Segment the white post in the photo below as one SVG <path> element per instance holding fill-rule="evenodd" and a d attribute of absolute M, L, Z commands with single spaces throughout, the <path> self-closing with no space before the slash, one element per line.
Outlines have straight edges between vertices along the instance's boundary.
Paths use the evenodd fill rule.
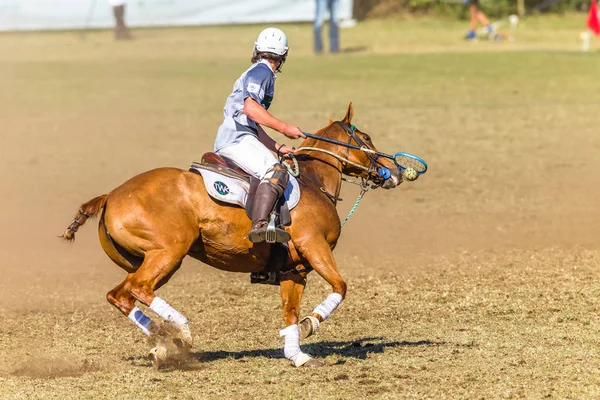
<path fill-rule="evenodd" d="M 583 52 L 587 52 L 589 49 L 591 36 L 591 32 L 589 31 L 583 31 L 585 32 L 581 32 L 580 37 L 583 43 L 582 44 L 582 50 Z"/>
<path fill-rule="evenodd" d="M 508 17 L 510 25 L 510 31 L 509 38 L 508 36 L 509 41 L 514 41 L 516 36 L 516 29 L 519 22 L 519 16 L 518 16 L 514 14 Z"/>

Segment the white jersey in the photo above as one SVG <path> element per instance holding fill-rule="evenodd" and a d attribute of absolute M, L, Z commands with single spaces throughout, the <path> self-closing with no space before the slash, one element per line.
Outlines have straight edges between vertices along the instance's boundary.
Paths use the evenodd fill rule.
<path fill-rule="evenodd" d="M 232 93 L 228 97 L 223 112 L 224 116 L 224 120 L 218 130 L 214 145 L 214 151 L 217 152 L 226 147 L 239 143 L 242 137 L 250 135 L 258 138 L 257 123 L 244 114 L 244 102 L 246 98 L 250 97 L 260 104 L 266 109 L 270 107 L 274 94 L 274 85 L 276 77 L 267 60 L 261 60 L 253 64 L 236 80 Z"/>

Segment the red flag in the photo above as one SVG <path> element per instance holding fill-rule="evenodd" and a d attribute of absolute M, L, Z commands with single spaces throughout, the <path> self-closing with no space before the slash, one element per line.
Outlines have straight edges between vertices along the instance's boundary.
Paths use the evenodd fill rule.
<path fill-rule="evenodd" d="M 597 0 L 592 0 L 590 7 L 589 12 L 587 23 L 587 27 L 597 36 L 600 35 L 600 22 L 598 18 L 598 9 Z"/>

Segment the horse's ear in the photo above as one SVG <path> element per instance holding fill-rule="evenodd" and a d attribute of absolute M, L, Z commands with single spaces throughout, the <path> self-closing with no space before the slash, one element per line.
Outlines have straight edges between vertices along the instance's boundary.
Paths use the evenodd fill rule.
<path fill-rule="evenodd" d="M 352 102 L 350 102 L 348 108 L 346 115 L 343 120 L 346 124 L 350 124 L 352 119 L 354 115 L 354 112 Z"/>

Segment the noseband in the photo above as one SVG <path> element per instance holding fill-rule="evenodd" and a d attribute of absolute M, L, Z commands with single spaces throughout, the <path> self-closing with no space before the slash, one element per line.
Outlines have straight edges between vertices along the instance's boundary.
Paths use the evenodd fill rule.
<path fill-rule="evenodd" d="M 364 153 L 369 159 L 370 163 L 370 167 L 364 169 L 368 171 L 368 176 L 367 180 L 372 182 L 377 187 L 381 185 L 385 179 L 389 178 L 389 171 L 378 161 L 379 155 L 364 151 Z M 361 149 L 369 149 L 368 145 L 356 134 L 356 127 L 352 124 L 349 126 L 340 121 L 336 121 L 348 135 L 348 145 L 352 144 L 353 139 Z M 346 146 L 347 150 L 345 159 L 349 161 L 350 146 Z M 385 170 L 387 171 L 387 175 L 381 173 Z"/>

